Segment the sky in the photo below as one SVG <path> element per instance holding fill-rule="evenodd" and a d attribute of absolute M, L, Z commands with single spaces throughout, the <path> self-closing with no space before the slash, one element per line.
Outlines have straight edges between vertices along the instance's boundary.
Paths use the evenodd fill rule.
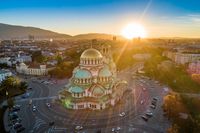
<path fill-rule="evenodd" d="M 134 22 L 142 24 L 145 28 L 147 32 L 147 37 L 200 37 L 200 0 L 0 0 L 0 23 L 12 24 L 13 25 L 31 26 L 51 30 L 56 32 L 74 35 L 88 33 L 103 33 L 114 34 L 119 35 L 124 27 L 128 24 Z"/>

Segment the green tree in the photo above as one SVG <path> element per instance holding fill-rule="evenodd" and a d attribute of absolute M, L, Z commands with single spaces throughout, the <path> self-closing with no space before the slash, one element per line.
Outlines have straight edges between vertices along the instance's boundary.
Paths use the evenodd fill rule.
<path fill-rule="evenodd" d="M 42 63 L 47 59 L 42 55 L 41 51 L 36 51 L 32 53 L 32 60 L 35 62 Z"/>

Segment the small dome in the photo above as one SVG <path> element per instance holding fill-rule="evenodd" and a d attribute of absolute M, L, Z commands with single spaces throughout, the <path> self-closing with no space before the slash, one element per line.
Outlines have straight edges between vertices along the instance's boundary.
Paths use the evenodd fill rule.
<path fill-rule="evenodd" d="M 18 65 L 22 66 L 26 66 L 26 64 L 22 62 Z"/>
<path fill-rule="evenodd" d="M 92 90 L 93 95 L 98 96 L 100 96 L 104 94 L 104 91 L 101 87 L 97 86 L 93 88 L 93 92 Z"/>
<path fill-rule="evenodd" d="M 93 48 L 91 48 L 86 50 L 82 53 L 81 58 L 93 59 L 100 58 L 102 58 L 103 57 L 101 53 L 97 50 Z"/>
<path fill-rule="evenodd" d="M 105 67 L 101 69 L 99 73 L 99 77 L 107 77 L 112 76 L 112 74 L 108 67 L 109 66 L 103 66 Z"/>
<path fill-rule="evenodd" d="M 86 78 L 91 78 L 92 77 L 91 73 L 87 70 L 83 69 L 77 69 L 74 75 L 75 78 L 81 78 L 79 79 Z"/>
<path fill-rule="evenodd" d="M 76 86 L 75 86 L 73 86 L 69 88 L 69 91 L 73 93 L 81 93 L 85 91 L 80 87 Z"/>

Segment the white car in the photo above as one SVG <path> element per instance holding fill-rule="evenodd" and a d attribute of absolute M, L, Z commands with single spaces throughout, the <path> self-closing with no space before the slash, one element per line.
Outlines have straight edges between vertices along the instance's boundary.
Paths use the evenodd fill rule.
<path fill-rule="evenodd" d="M 78 130 L 82 130 L 84 128 L 81 126 L 76 126 L 75 129 Z"/>
<path fill-rule="evenodd" d="M 125 112 L 123 112 L 118 115 L 121 117 L 125 116 Z"/>
<path fill-rule="evenodd" d="M 140 104 L 143 104 L 144 102 L 144 100 L 142 100 L 141 99 Z"/>
<path fill-rule="evenodd" d="M 50 103 L 46 103 L 46 106 L 50 108 L 51 107 Z"/>
<path fill-rule="evenodd" d="M 114 132 L 115 132 L 115 128 L 112 128 L 111 131 Z"/>
<path fill-rule="evenodd" d="M 117 127 L 116 129 L 117 131 L 121 130 L 121 127 Z"/>
<path fill-rule="evenodd" d="M 32 99 L 29 100 L 29 105 L 33 104 L 32 103 Z"/>
<path fill-rule="evenodd" d="M 36 106 L 34 104 L 32 109 L 34 113 L 36 110 Z"/>

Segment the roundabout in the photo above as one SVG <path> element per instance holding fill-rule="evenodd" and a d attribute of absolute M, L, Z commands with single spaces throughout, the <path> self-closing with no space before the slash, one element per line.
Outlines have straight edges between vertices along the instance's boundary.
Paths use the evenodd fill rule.
<path fill-rule="evenodd" d="M 161 105 L 162 105 L 162 97 L 164 96 L 163 92 L 162 87 L 155 84 L 153 80 L 144 79 L 145 83 L 140 81 L 143 80 L 139 78 L 137 80 L 133 80 L 130 73 L 134 72 L 138 68 L 134 66 L 117 74 L 124 80 L 128 81 L 127 85 L 128 89 L 124 94 L 122 98 L 117 102 L 115 106 L 111 106 L 102 110 L 80 109 L 67 109 L 59 102 L 58 96 L 56 96 L 61 89 L 66 83 L 49 85 L 42 83 L 40 80 L 34 81 L 32 79 L 28 79 L 29 86 L 30 86 L 34 89 L 30 90 L 31 94 L 30 98 L 24 99 L 16 98 L 16 104 L 22 105 L 18 114 L 21 119 L 22 117 L 22 123 L 25 128 L 24 133 L 49 133 L 53 132 L 58 133 L 62 132 L 72 133 L 78 131 L 74 128 L 77 126 L 81 126 L 84 128 L 80 132 L 90 133 L 94 133 L 100 130 L 104 133 L 110 133 L 113 128 L 121 127 L 120 132 L 126 133 L 147 131 L 151 133 L 160 133 L 166 130 L 170 123 L 163 117 Z M 145 114 L 148 109 L 153 112 L 154 116 L 147 122 L 140 117 Z M 159 97 L 159 101 L 156 109 L 151 109 L 149 106 L 153 97 Z M 36 111 L 33 111 L 33 105 L 37 107 Z M 29 105 L 29 100 L 32 99 L 32 105 Z M 51 106 L 49 108 L 47 105 L 48 102 Z M 162 127 L 161 129 L 157 129 L 157 126 Z M 5 120 L 7 115 L 9 114 L 5 113 Z M 9 121 L 4 122 L 9 124 Z M 125 114 L 120 116 L 123 112 Z M 53 125 L 49 124 L 53 122 Z M 9 130 L 9 127 L 6 128 Z M 142 88 L 146 88 L 145 90 Z"/>

